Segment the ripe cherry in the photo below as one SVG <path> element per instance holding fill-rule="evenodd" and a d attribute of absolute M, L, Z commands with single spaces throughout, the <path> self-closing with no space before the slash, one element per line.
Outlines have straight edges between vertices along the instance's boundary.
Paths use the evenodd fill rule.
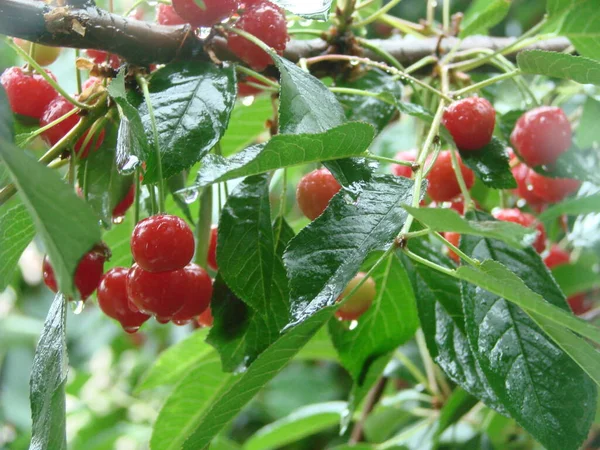
<path fill-rule="evenodd" d="M 212 314 L 211 309 L 209 306 L 197 319 L 198 325 L 202 327 L 210 327 L 212 326 L 214 322 L 214 318 Z"/>
<path fill-rule="evenodd" d="M 162 272 L 183 269 L 191 260 L 194 254 L 195 247 L 193 234 L 190 228 L 184 220 L 176 216 L 170 215 L 156 215 L 145 219 L 139 222 L 134 229 L 131 239 L 131 250 L 135 261 L 141 268 L 149 272 Z"/>
<path fill-rule="evenodd" d="M 177 14 L 188 23 L 195 27 L 211 27 L 216 24 L 229 17 L 238 9 L 238 0 L 203 0 L 204 4 L 204 8 L 200 7 L 195 0 L 172 0 L 173 7 Z"/>
<path fill-rule="evenodd" d="M 537 237 L 533 245 L 537 252 L 539 253 L 543 252 L 546 247 L 546 232 L 542 223 L 538 222 L 534 215 L 522 212 L 518 209 L 502 209 L 494 212 L 493 215 L 497 220 L 516 223 L 525 227 L 535 226 L 537 230 Z"/>
<path fill-rule="evenodd" d="M 544 258 L 544 262 L 548 268 L 552 269 L 553 268 L 560 265 L 567 264 L 570 262 L 570 254 L 555 244 L 553 244 L 550 249 L 548 255 Z"/>
<path fill-rule="evenodd" d="M 413 171 L 411 167 L 397 164 L 393 164 L 391 167 L 392 173 L 397 176 L 400 176 L 408 178 L 412 178 Z M 405 161 L 416 162 L 416 151 L 412 150 L 407 151 L 401 151 L 396 154 L 394 158 L 399 161 Z"/>
<path fill-rule="evenodd" d="M 20 67 L 12 67 L 5 70 L 0 77 L 0 81 L 6 92 L 11 109 L 14 113 L 38 119 L 42 116 L 48 104 L 58 96 L 57 91 L 40 75 L 36 73 L 30 74 L 25 73 Z M 54 81 L 55 77 L 48 71 L 47 72 Z"/>
<path fill-rule="evenodd" d="M 514 191 L 517 196 L 525 200 L 529 205 L 540 205 L 544 203 L 544 200 L 539 197 L 532 189 L 530 181 L 530 174 L 534 171 L 524 164 L 519 164 L 512 169 L 512 173 L 517 183 L 517 187 Z"/>
<path fill-rule="evenodd" d="M 161 3 L 159 3 L 156 10 L 156 22 L 162 25 L 182 25 L 186 23 L 174 10 L 173 6 Z"/>
<path fill-rule="evenodd" d="M 584 314 L 589 311 L 593 308 L 593 302 L 589 299 L 587 297 L 585 293 L 581 293 L 572 296 L 567 299 L 568 304 L 575 315 L 580 315 Z"/>
<path fill-rule="evenodd" d="M 459 247 L 461 234 L 452 232 L 446 232 L 445 234 L 444 232 L 444 237 L 452 244 L 456 247 Z M 459 255 L 455 253 L 452 249 L 448 248 L 447 247 L 448 255 L 449 257 L 454 260 L 457 264 L 460 263 L 460 259 Z"/>
<path fill-rule="evenodd" d="M 340 185 L 330 172 L 326 168 L 322 168 L 313 171 L 303 177 L 297 186 L 296 197 L 299 206 L 304 215 L 312 221 L 322 214 L 335 194 L 341 189 Z"/>
<path fill-rule="evenodd" d="M 581 184 L 579 180 L 564 178 L 552 178 L 546 177 L 532 170 L 529 175 L 529 181 L 532 191 L 536 196 L 549 203 L 557 203 L 578 190 Z"/>
<path fill-rule="evenodd" d="M 104 264 L 108 257 L 108 249 L 102 244 L 96 246 L 89 252 L 84 255 L 77 266 L 74 277 L 74 283 L 79 295 L 80 299 L 85 301 L 97 288 L 104 271 Z M 46 285 L 54 292 L 58 292 L 58 287 L 54 272 L 48 257 L 46 256 L 43 262 L 43 278 Z"/>
<path fill-rule="evenodd" d="M 190 264 L 183 269 L 186 273 L 187 281 L 187 294 L 184 300 L 183 308 L 181 309 L 173 316 L 172 321 L 178 325 L 183 325 L 188 323 L 194 318 L 202 314 L 209 306 L 213 290 L 211 278 L 205 270 L 196 264 Z"/>
<path fill-rule="evenodd" d="M 97 293 L 98 303 L 102 311 L 108 316 L 120 322 L 124 330 L 128 333 L 134 333 L 138 331 L 141 325 L 149 319 L 150 315 L 142 313 L 136 308 L 132 310 L 127 291 L 127 277 L 129 269 L 121 267 L 111 269 L 102 277 Z"/>
<path fill-rule="evenodd" d="M 427 177 L 429 184 L 427 191 L 432 200 L 439 202 L 450 201 L 457 197 L 461 192 L 460 186 L 456 178 L 452 165 L 452 159 L 450 151 L 442 151 L 439 155 Z M 468 190 L 473 186 L 475 179 L 473 172 L 463 164 L 458 154 L 457 156 L 460 168 L 467 188 Z"/>
<path fill-rule="evenodd" d="M 443 116 L 442 123 L 448 130 L 452 136 L 458 149 L 465 151 L 479 150 L 487 145 L 491 140 L 495 125 L 495 118 L 496 114 L 492 105 L 487 99 L 478 97 L 471 97 L 453 102 L 446 110 Z"/>
<path fill-rule="evenodd" d="M 53 146 L 58 142 L 78 124 L 80 118 L 77 114 L 73 114 L 59 123 L 48 129 L 42 133 L 42 137 L 48 145 Z M 59 119 L 75 108 L 68 100 L 61 96 L 59 96 L 52 101 L 47 107 L 40 119 L 40 126 L 43 127 Z M 88 135 L 89 131 L 85 132 L 77 142 L 74 147 L 75 151 L 80 159 L 85 159 L 88 155 L 95 142 L 94 148 L 97 149 L 101 146 L 104 139 L 105 132 L 102 129 L 99 133 L 91 138 L 82 152 L 82 147 Z"/>
<path fill-rule="evenodd" d="M 351 297 L 346 298 L 367 275 L 363 272 L 359 272 L 349 283 L 337 300 L 337 302 L 345 301 L 336 312 L 336 317 L 342 320 L 356 320 L 366 312 L 373 302 L 377 294 L 375 281 L 369 276 L 365 281 Z"/>
<path fill-rule="evenodd" d="M 121 66 L 121 62 L 118 56 L 113 54 L 109 54 L 104 51 L 91 49 L 87 49 L 86 52 L 87 54 L 94 63 L 99 65 L 104 64 L 108 62 L 109 66 L 116 70 Z"/>
<path fill-rule="evenodd" d="M 52 47 L 39 44 L 35 44 L 35 48 L 34 59 L 40 66 L 47 66 L 53 63 L 57 60 L 59 56 L 61 51 L 61 47 Z M 27 53 L 31 55 L 31 50 L 32 42 L 17 38 L 13 38 L 14 43 Z"/>
<path fill-rule="evenodd" d="M 212 269 L 216 271 L 218 270 L 218 265 L 216 257 L 217 243 L 218 230 L 217 226 L 212 225 L 211 229 L 210 238 L 208 251 L 207 260 L 208 266 Z"/>
<path fill-rule="evenodd" d="M 163 272 L 154 273 L 143 270 L 138 264 L 134 264 L 128 273 L 127 280 L 127 293 L 130 300 L 141 312 L 148 314 L 153 314 L 160 323 L 167 323 L 184 305 L 188 291 L 188 275 L 185 269 L 181 269 Z"/>
<path fill-rule="evenodd" d="M 511 142 L 518 153 L 526 164 L 531 167 L 542 165 L 547 165 L 555 163 L 559 156 L 570 148 L 572 135 L 571 126 L 563 110 L 557 107 L 550 107 L 544 106 L 529 111 L 519 118 L 511 135 Z"/>
<path fill-rule="evenodd" d="M 125 215 L 127 211 L 133 204 L 135 197 L 135 185 L 132 185 L 126 195 L 117 206 L 116 205 L 112 212 L 112 216 L 113 220 L 121 218 Z"/>
<path fill-rule="evenodd" d="M 268 1 L 262 1 L 250 6 L 246 8 L 242 16 L 236 24 L 236 27 L 245 31 L 255 36 L 273 49 L 278 55 L 282 55 L 289 38 L 284 10 Z M 263 50 L 243 37 L 230 32 L 227 37 L 230 50 L 243 61 L 252 67 L 254 70 L 261 71 L 273 63 L 272 58 Z"/>

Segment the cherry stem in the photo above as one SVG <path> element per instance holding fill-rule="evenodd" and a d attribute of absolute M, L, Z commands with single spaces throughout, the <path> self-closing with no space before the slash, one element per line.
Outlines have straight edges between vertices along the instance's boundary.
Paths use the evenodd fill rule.
<path fill-rule="evenodd" d="M 465 202 L 465 209 L 470 210 L 474 208 L 474 203 L 470 195 L 470 193 L 465 181 L 463 175 L 458 158 L 456 154 L 457 150 L 450 150 L 452 165 L 456 177 L 462 194 L 464 198 Z"/>
<path fill-rule="evenodd" d="M 411 259 L 418 263 L 442 273 L 452 277 L 457 278 L 455 271 L 439 265 L 411 252 L 408 248 L 403 248 L 403 253 Z"/>
<path fill-rule="evenodd" d="M 252 77 L 268 86 L 279 90 L 280 86 L 276 81 L 272 80 L 257 72 L 243 66 L 236 66 L 236 71 L 240 72 L 250 77 Z M 266 86 L 258 86 L 264 89 Z M 245 82 L 249 84 L 251 83 Z"/>
<path fill-rule="evenodd" d="M 329 87 L 329 89 L 332 93 L 363 96 L 366 97 L 374 98 L 383 102 L 389 104 L 393 106 L 397 106 L 397 102 L 392 98 L 387 98 L 386 96 L 382 96 L 380 93 L 376 93 L 354 88 L 336 87 Z"/>
<path fill-rule="evenodd" d="M 201 196 L 199 198 L 199 213 L 195 236 L 196 240 L 196 249 L 194 261 L 197 264 L 207 270 L 208 249 L 210 244 L 212 219 L 213 201 L 213 190 L 212 186 L 208 186 L 203 189 Z"/>
<path fill-rule="evenodd" d="M 521 71 L 517 68 L 516 70 L 495 76 L 488 79 L 453 92 L 452 94 L 455 98 L 481 89 L 504 80 L 513 78 L 521 75 Z"/>
<path fill-rule="evenodd" d="M 368 153 L 369 154 L 363 155 L 364 158 L 378 161 L 410 167 L 414 170 L 419 168 L 418 162 L 410 161 L 404 161 L 386 157 L 376 155 Z"/>
<path fill-rule="evenodd" d="M 465 254 L 460 248 L 456 246 L 447 240 L 444 236 L 437 232 L 432 232 L 433 236 L 440 241 L 451 250 L 470 265 L 474 267 L 480 267 L 481 263 Z"/>
<path fill-rule="evenodd" d="M 363 47 L 371 51 L 379 56 L 384 60 L 394 67 L 399 70 L 405 70 L 404 66 L 392 55 L 387 51 L 363 38 L 357 38 L 357 42 Z M 408 72 L 408 70 L 405 71 Z"/>
<path fill-rule="evenodd" d="M 382 16 L 388 12 L 403 0 L 392 0 L 384 6 L 366 18 L 357 22 L 353 24 L 353 27 L 357 27 L 357 28 L 365 26 L 369 24 L 378 20 Z"/>

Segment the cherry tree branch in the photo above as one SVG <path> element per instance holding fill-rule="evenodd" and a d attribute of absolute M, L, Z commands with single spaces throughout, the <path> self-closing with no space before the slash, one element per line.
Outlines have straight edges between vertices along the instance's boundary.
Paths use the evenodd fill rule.
<path fill-rule="evenodd" d="M 205 60 L 209 58 L 204 42 L 196 37 L 189 26 L 164 26 L 111 14 L 92 5 L 82 8 L 52 6 L 36 0 L 0 0 L 0 34 L 24 39 L 44 45 L 103 50 L 119 55 L 129 62 L 141 65 L 193 59 Z M 456 38 L 445 38 L 440 41 L 435 37 L 421 40 L 395 38 L 369 41 L 372 45 L 389 53 L 404 65 L 409 65 L 429 55 L 448 52 L 456 43 Z M 291 40 L 283 56 L 294 62 L 300 59 L 321 55 L 328 50 L 329 44 L 320 39 L 308 40 Z M 474 36 L 463 40 L 459 51 L 480 48 L 495 50 L 503 48 L 513 42 L 515 38 L 502 38 L 482 36 Z M 554 38 L 534 44 L 531 48 L 562 52 L 570 45 L 568 39 Z M 217 37 L 210 43 L 215 56 L 221 60 L 236 60 L 228 50 L 224 39 Z M 364 56 L 376 61 L 381 61 L 381 56 L 366 49 Z"/>

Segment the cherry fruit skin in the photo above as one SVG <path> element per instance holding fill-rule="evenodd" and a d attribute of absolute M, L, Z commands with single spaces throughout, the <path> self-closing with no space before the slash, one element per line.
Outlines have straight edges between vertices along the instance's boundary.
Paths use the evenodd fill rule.
<path fill-rule="evenodd" d="M 217 226 L 213 225 L 211 228 L 209 245 L 207 259 L 208 266 L 212 269 L 216 271 L 218 270 L 218 265 L 216 257 L 217 244 L 218 230 Z"/>
<path fill-rule="evenodd" d="M 35 48 L 34 61 L 41 66 L 47 66 L 53 63 L 57 60 L 59 56 L 61 51 L 61 47 L 55 47 L 47 46 L 39 44 L 35 44 Z M 27 53 L 30 54 L 32 42 L 23 39 L 13 38 L 14 43 Z"/>
<path fill-rule="evenodd" d="M 533 246 L 538 253 L 543 252 L 546 247 L 546 231 L 542 223 L 539 223 L 533 215 L 523 212 L 515 208 L 513 209 L 502 209 L 494 212 L 493 215 L 497 220 L 515 223 L 527 227 L 535 226 L 537 230 L 537 237 L 533 245 Z"/>
<path fill-rule="evenodd" d="M 121 201 L 120 203 L 116 205 L 112 212 L 113 219 L 117 219 L 123 217 L 131 206 L 132 206 L 135 198 L 135 185 L 132 185 L 126 195 Z"/>
<path fill-rule="evenodd" d="M 216 24 L 229 17 L 238 9 L 238 0 L 204 0 L 204 9 L 199 6 L 194 0 L 173 0 L 172 4 L 175 11 L 185 22 L 190 24 L 195 27 L 211 27 Z"/>
<path fill-rule="evenodd" d="M 197 321 L 198 325 L 202 327 L 210 327 L 212 326 L 214 322 L 214 318 L 212 314 L 211 309 L 209 306 L 199 317 L 198 315 Z"/>
<path fill-rule="evenodd" d="M 529 205 L 540 205 L 545 203 L 533 190 L 531 186 L 530 179 L 531 173 L 535 173 L 533 170 L 524 164 L 520 164 L 512 169 L 512 173 L 517 183 L 517 187 L 514 191 L 517 196 L 525 200 Z"/>
<path fill-rule="evenodd" d="M 209 308 L 211 298 L 213 293 L 212 280 L 206 271 L 201 267 L 195 264 L 190 264 L 183 269 L 186 273 L 187 281 L 187 294 L 184 300 L 183 307 L 173 316 L 172 321 L 178 325 L 184 325 L 188 323 L 196 317 L 200 316 L 203 312 Z"/>
<path fill-rule="evenodd" d="M 177 14 L 172 5 L 162 4 L 164 3 L 159 3 L 156 9 L 156 22 L 162 25 L 182 25 L 186 23 L 181 17 Z"/>
<path fill-rule="evenodd" d="M 176 216 L 170 215 L 156 215 L 145 219 L 139 222 L 134 229 L 131 240 L 131 249 L 135 262 L 144 270 L 150 272 L 165 272 L 184 268 L 191 260 L 194 254 L 195 247 L 193 234 L 190 228 L 184 220 Z"/>
<path fill-rule="evenodd" d="M 99 284 L 104 271 L 104 264 L 107 258 L 107 249 L 103 245 L 99 245 L 83 256 L 79 262 L 74 275 L 74 284 L 79 293 L 80 299 L 84 301 L 95 291 Z M 58 287 L 53 268 L 47 256 L 45 256 L 42 267 L 44 283 L 54 292 L 58 292 Z"/>
<path fill-rule="evenodd" d="M 572 136 L 571 126 L 563 110 L 557 107 L 542 106 L 529 111 L 522 115 L 517 122 L 511 136 L 511 143 L 527 165 L 531 167 L 542 165 L 549 165 L 555 163 L 559 156 L 570 148 Z"/>
<path fill-rule="evenodd" d="M 139 310 L 131 308 L 129 298 L 127 292 L 127 277 L 129 269 L 121 267 L 109 270 L 101 279 L 97 292 L 98 303 L 102 311 L 108 316 L 118 321 L 126 332 L 131 333 L 137 332 L 143 323 L 149 319 L 150 315 L 142 313 Z"/>
<path fill-rule="evenodd" d="M 280 56 L 283 52 L 289 39 L 286 20 L 284 12 L 281 8 L 268 1 L 261 1 L 249 6 L 245 10 L 242 16 L 237 23 L 236 27 L 249 33 L 255 36 L 273 49 Z M 254 70 L 261 71 L 273 63 L 272 58 L 263 50 L 243 37 L 230 32 L 227 37 L 230 50 L 237 56 L 253 68 Z"/>
<path fill-rule="evenodd" d="M 342 304 L 335 314 L 340 320 L 356 320 L 366 312 L 373 302 L 377 294 L 375 281 L 369 276 L 358 290 Z M 365 272 L 359 272 L 349 283 L 337 300 L 339 302 L 345 299 L 366 276 Z"/>
<path fill-rule="evenodd" d="M 159 323 L 166 323 L 172 319 L 175 314 L 183 308 L 188 292 L 188 276 L 185 269 L 181 269 L 163 272 L 154 273 L 143 270 L 138 264 L 134 264 L 128 273 L 127 280 L 127 293 L 130 300 L 142 313 L 154 315 Z"/>
<path fill-rule="evenodd" d="M 411 167 L 397 164 L 393 164 L 391 167 L 392 173 L 397 176 L 408 178 L 412 178 L 413 171 Z M 407 151 L 400 151 L 395 155 L 394 159 L 401 161 L 405 161 L 416 162 L 416 151 L 412 150 Z"/>
<path fill-rule="evenodd" d="M 568 298 L 567 301 L 572 311 L 576 315 L 580 315 L 584 314 L 589 311 L 593 308 L 593 302 L 588 299 L 585 293 L 579 293 L 581 294 L 576 294 Z"/>
<path fill-rule="evenodd" d="M 341 186 L 329 171 L 328 169 L 322 168 L 313 171 L 303 177 L 297 186 L 296 197 L 299 206 L 304 215 L 311 220 L 314 220 L 324 212 L 333 196 L 339 192 Z"/>
<path fill-rule="evenodd" d="M 470 97 L 453 102 L 445 111 L 442 120 L 443 125 L 448 129 L 454 140 L 458 149 L 465 151 L 469 151 L 478 150 L 490 143 L 494 130 L 496 113 L 492 105 L 487 99 L 478 97 Z"/>
<path fill-rule="evenodd" d="M 552 178 L 546 177 L 532 170 L 529 176 L 529 181 L 532 191 L 536 196 L 549 203 L 556 203 L 562 200 L 578 190 L 581 184 L 579 180 L 564 178 Z"/>
<path fill-rule="evenodd" d="M 451 232 L 447 232 L 443 235 L 448 241 L 456 247 L 459 247 L 461 235 L 459 233 Z M 448 248 L 448 256 L 458 264 L 460 263 L 460 259 L 459 255 L 455 253 L 452 249 Z"/>
<path fill-rule="evenodd" d="M 25 73 L 20 67 L 12 67 L 5 70 L 0 77 L 0 82 L 4 88 L 12 111 L 17 114 L 40 119 L 48 105 L 58 96 L 57 91 L 40 75 L 36 73 L 30 74 Z M 48 71 L 46 72 L 55 80 L 57 79 Z"/>
<path fill-rule="evenodd" d="M 550 249 L 548 255 L 544 258 L 544 262 L 548 268 L 552 269 L 553 268 L 560 265 L 567 264 L 570 262 L 570 254 L 555 244 L 553 244 Z"/>
<path fill-rule="evenodd" d="M 461 191 L 460 186 L 456 178 L 452 165 L 452 159 L 450 151 L 442 151 L 439 155 L 427 177 L 429 184 L 427 191 L 432 200 L 439 202 L 450 201 L 460 195 Z M 457 155 L 460 167 L 467 189 L 471 188 L 475 181 L 474 173 L 462 163 L 459 155 Z"/>
<path fill-rule="evenodd" d="M 113 54 L 109 56 L 107 52 L 99 50 L 87 49 L 86 52 L 87 54 L 94 63 L 100 65 L 108 62 L 109 66 L 116 70 L 121 66 L 121 62 L 118 56 Z"/>

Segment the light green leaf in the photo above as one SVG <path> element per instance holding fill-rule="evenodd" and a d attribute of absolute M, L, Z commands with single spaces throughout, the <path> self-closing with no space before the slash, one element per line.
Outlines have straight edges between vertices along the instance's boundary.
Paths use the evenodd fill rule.
<path fill-rule="evenodd" d="M 19 204 L 0 214 L 0 293 L 11 283 L 11 279 L 17 268 L 17 263 L 22 253 L 35 235 L 35 229 L 30 216 L 24 205 Z"/>
<path fill-rule="evenodd" d="M 565 17 L 559 32 L 563 36 L 568 37 L 579 53 L 583 56 L 597 60 L 600 60 L 600 11 L 597 0 L 588 0 L 584 2 L 578 2 L 577 7 L 572 7 Z"/>
<path fill-rule="evenodd" d="M 583 108 L 582 115 L 580 119 L 579 124 L 575 133 L 575 140 L 579 149 L 600 148 L 600 133 L 598 133 L 597 122 L 597 118 L 600 117 L 600 102 L 592 97 L 588 97 L 585 102 Z"/>
<path fill-rule="evenodd" d="M 538 74 L 558 78 L 570 80 L 584 84 L 593 84 L 600 85 L 600 62 L 594 60 L 583 56 L 575 56 L 563 53 L 545 51 L 541 50 L 530 50 L 521 52 L 517 56 L 517 63 L 522 72 L 528 74 Z"/>
<path fill-rule="evenodd" d="M 511 5 L 511 0 L 492 0 L 487 4 L 485 8 L 481 9 L 467 17 L 468 20 L 465 20 L 462 25 L 462 29 L 459 35 L 460 39 L 475 34 L 484 34 L 491 28 L 502 21 L 507 15 Z"/>
<path fill-rule="evenodd" d="M 551 206 L 540 214 L 539 219 L 546 222 L 550 221 L 565 214 L 568 215 L 576 215 L 600 212 L 600 193 L 594 194 L 582 197 L 575 197 L 569 198 L 557 204 Z"/>
<path fill-rule="evenodd" d="M 600 287 L 600 273 L 594 270 L 592 266 L 588 263 L 577 263 L 575 264 L 568 264 L 560 265 L 552 269 L 553 275 L 566 296 L 570 296 L 589 291 Z"/>
<path fill-rule="evenodd" d="M 234 154 L 252 144 L 256 141 L 257 137 L 266 130 L 266 121 L 273 117 L 273 106 L 271 96 L 260 96 L 255 98 L 251 105 L 247 105 L 241 101 L 237 101 L 231 114 L 229 125 L 220 143 L 222 154 L 226 157 Z"/>

